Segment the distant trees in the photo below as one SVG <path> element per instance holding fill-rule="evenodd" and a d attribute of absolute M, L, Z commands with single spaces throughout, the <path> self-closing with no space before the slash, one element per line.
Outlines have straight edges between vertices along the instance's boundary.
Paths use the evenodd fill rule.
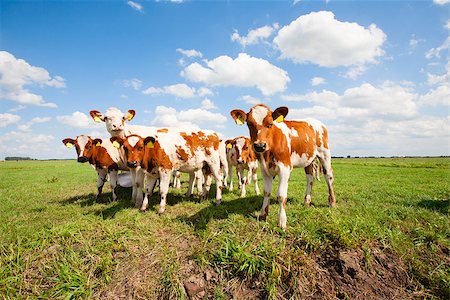
<path fill-rule="evenodd" d="M 35 160 L 29 157 L 5 157 L 5 161 L 11 161 L 26 160 Z"/>

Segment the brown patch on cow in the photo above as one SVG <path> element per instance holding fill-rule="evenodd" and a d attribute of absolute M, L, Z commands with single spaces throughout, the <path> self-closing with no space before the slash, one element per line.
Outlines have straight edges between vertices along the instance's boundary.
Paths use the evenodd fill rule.
<path fill-rule="evenodd" d="M 183 150 L 181 146 L 177 146 L 176 149 L 177 147 L 176 153 L 179 158 L 185 162 L 189 159 L 189 155 L 184 149 Z"/>
<path fill-rule="evenodd" d="M 169 157 L 161 146 L 160 143 L 156 140 L 153 148 L 145 147 L 144 154 L 142 162 L 142 166 L 146 171 L 151 172 L 155 168 L 160 168 L 164 169 L 169 170 L 173 169 L 173 164 Z"/>
<path fill-rule="evenodd" d="M 219 137 L 215 134 L 206 135 L 201 131 L 198 132 L 194 132 L 189 134 L 184 133 L 186 132 L 181 132 L 180 134 L 186 142 L 187 147 L 191 153 L 191 155 L 194 155 L 194 152 L 200 147 L 205 150 L 206 150 L 212 146 L 214 150 L 218 150 L 220 142 Z M 207 153 L 209 156 L 210 154 Z"/>
<path fill-rule="evenodd" d="M 125 151 L 125 155 L 127 159 L 128 162 L 132 162 L 136 161 L 139 167 L 142 163 L 144 157 L 145 149 L 144 140 L 142 137 L 133 134 L 128 136 L 124 139 L 122 140 L 122 144 Z M 132 137 L 137 138 L 139 139 L 137 143 L 133 146 L 129 145 L 128 139 Z"/>
<path fill-rule="evenodd" d="M 291 136 L 291 154 L 294 152 L 298 153 L 301 157 L 304 153 L 308 159 L 310 159 L 314 154 L 316 146 L 316 134 L 313 128 L 308 123 L 301 121 L 285 121 L 285 122 L 289 129 L 293 129 L 297 131 L 298 136 Z"/>
<path fill-rule="evenodd" d="M 166 128 L 161 128 L 156 131 L 159 133 L 167 133 L 168 131 L 168 129 Z"/>
<path fill-rule="evenodd" d="M 94 146 L 90 149 L 94 150 L 92 152 L 92 160 L 94 165 L 98 168 L 106 168 L 109 170 L 118 170 L 118 166 L 116 162 L 114 162 L 110 156 L 105 148 L 101 146 Z"/>

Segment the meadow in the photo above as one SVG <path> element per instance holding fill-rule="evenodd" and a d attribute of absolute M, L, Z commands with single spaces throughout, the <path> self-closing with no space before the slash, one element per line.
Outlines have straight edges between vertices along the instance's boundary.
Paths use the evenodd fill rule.
<path fill-rule="evenodd" d="M 96 174 L 89 165 L 68 161 L 0 162 L 0 293 L 4 299 L 39 298 L 66 299 L 90 298 L 105 299 L 233 299 L 448 299 L 450 295 L 450 232 L 449 228 L 450 158 L 428 158 L 362 159 L 335 159 L 333 163 L 337 208 L 327 208 L 327 189 L 324 179 L 314 183 L 312 207 L 306 208 L 303 203 L 305 180 L 303 169 L 296 169 L 292 174 L 289 186 L 287 210 L 287 232 L 277 228 L 278 203 L 273 195 L 268 219 L 264 222 L 257 219 L 263 196 L 255 196 L 251 183 L 247 190 L 247 198 L 239 198 L 239 191 L 228 192 L 225 188 L 223 203 L 219 206 L 213 205 L 213 185 L 210 200 L 201 202 L 183 196 L 187 188 L 186 175 L 181 190 L 170 189 L 165 215 L 157 215 L 159 200 L 158 194 L 153 195 L 147 212 L 140 212 L 130 205 L 131 190 L 120 188 L 118 202 L 107 201 L 111 196 L 109 185 L 105 185 L 102 203 L 95 202 Z M 259 175 L 260 190 L 264 186 Z"/>

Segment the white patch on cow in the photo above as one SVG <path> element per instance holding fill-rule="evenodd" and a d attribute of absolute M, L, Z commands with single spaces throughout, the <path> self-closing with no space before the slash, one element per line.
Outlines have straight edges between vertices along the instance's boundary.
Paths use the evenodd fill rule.
<path fill-rule="evenodd" d="M 306 132 L 305 137 L 306 135 L 306 140 L 308 143 L 309 139 L 309 136 Z"/>
<path fill-rule="evenodd" d="M 298 137 L 299 136 L 297 130 L 293 128 L 291 128 L 291 133 L 290 134 L 295 137 Z"/>
<path fill-rule="evenodd" d="M 141 139 L 137 136 L 131 136 L 127 138 L 128 142 L 129 143 L 131 147 L 135 147 L 135 146 L 140 140 Z"/>
<path fill-rule="evenodd" d="M 262 126 L 264 118 L 268 115 L 268 110 L 266 107 L 262 106 L 255 106 L 251 111 L 252 116 L 253 118 L 259 126 Z"/>
<path fill-rule="evenodd" d="M 245 144 L 245 138 L 241 137 L 236 139 L 236 149 L 237 147 L 236 156 L 237 162 L 242 163 L 243 161 L 242 157 L 243 153 L 243 148 Z"/>
<path fill-rule="evenodd" d="M 125 151 L 121 148 L 117 149 L 119 148 L 114 147 L 112 142 L 108 139 L 102 139 L 101 147 L 105 149 L 107 153 L 114 162 L 117 163 L 119 170 L 127 171 L 129 169 L 126 163 L 127 163 L 124 152 Z"/>
<path fill-rule="evenodd" d="M 88 144 L 89 139 L 88 137 L 84 135 L 81 135 L 77 137 L 77 142 L 80 149 L 79 157 L 80 157 L 84 156 L 84 152 L 87 142 Z"/>
<path fill-rule="evenodd" d="M 278 123 L 274 122 L 273 125 L 280 129 L 285 137 L 285 138 L 287 142 L 288 147 L 287 151 L 290 152 L 291 152 L 291 139 L 290 135 L 291 131 L 284 122 Z"/>
<path fill-rule="evenodd" d="M 291 155 L 290 159 L 293 167 L 305 167 L 311 164 L 311 163 L 313 159 L 312 157 L 308 158 L 305 152 L 301 156 L 296 152 L 294 151 Z"/>

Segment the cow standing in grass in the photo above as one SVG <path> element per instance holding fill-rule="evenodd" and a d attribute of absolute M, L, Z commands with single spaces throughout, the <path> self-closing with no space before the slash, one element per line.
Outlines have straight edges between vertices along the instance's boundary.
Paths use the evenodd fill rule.
<path fill-rule="evenodd" d="M 246 197 L 246 189 L 245 187 L 252 179 L 254 184 L 255 192 L 258 196 L 260 193 L 257 181 L 258 160 L 253 150 L 253 147 L 250 139 L 242 136 L 230 139 L 225 142 L 227 149 L 227 156 L 229 180 L 230 180 L 229 190 L 232 191 L 233 187 L 232 171 L 233 165 L 236 169 L 236 173 L 238 178 L 238 186 L 241 191 L 241 197 Z M 244 170 L 248 170 L 248 175 L 244 176 Z"/>
<path fill-rule="evenodd" d="M 124 148 L 127 155 L 127 163 L 129 166 L 142 167 L 146 172 L 146 195 L 140 210 L 147 210 L 148 198 L 152 193 L 154 184 L 158 178 L 160 181 L 160 195 L 161 199 L 159 213 L 163 213 L 165 210 L 167 194 L 171 175 L 175 170 L 180 170 L 181 172 L 192 173 L 202 169 L 206 171 L 205 184 L 203 191 L 203 197 L 207 198 L 211 182 L 211 174 L 215 177 L 216 183 L 216 203 L 219 204 L 222 198 L 222 182 L 223 178 L 221 168 L 221 162 L 219 150 L 220 146 L 220 141 L 216 133 L 200 131 L 194 132 L 186 132 L 169 131 L 165 132 L 161 132 L 156 135 L 143 138 L 136 135 L 131 135 L 123 139 L 119 137 L 112 137 L 111 142 L 120 144 Z"/>
<path fill-rule="evenodd" d="M 150 136 L 156 134 L 158 128 L 145 126 L 127 124 L 127 122 L 132 120 L 135 115 L 135 110 L 129 110 L 124 115 L 118 108 L 110 107 L 104 114 L 96 110 L 91 110 L 90 115 L 94 120 L 96 122 L 104 122 L 107 130 L 112 137 L 119 137 L 124 138 L 129 135 L 134 134 L 142 136 Z M 134 169 L 131 165 L 130 171 L 132 179 L 133 190 L 132 193 L 132 201 L 136 208 L 142 205 L 143 198 L 144 172 L 140 167 Z M 122 159 L 126 161 L 125 153 L 123 153 Z"/>
<path fill-rule="evenodd" d="M 98 200 L 102 193 L 103 186 L 107 179 L 107 175 L 109 174 L 113 201 L 117 200 L 116 190 L 118 185 L 118 170 L 130 171 L 126 164 L 126 160 L 123 159 L 123 150 L 118 149 L 113 146 L 109 139 L 93 139 L 89 136 L 81 135 L 74 138 L 76 139 L 67 138 L 62 141 L 65 146 L 69 148 L 75 146 L 76 151 L 78 156 L 77 161 L 81 163 L 89 162 L 95 169 L 98 175 L 97 186 L 97 194 L 96 199 Z"/>
<path fill-rule="evenodd" d="M 285 209 L 286 204 L 289 178 L 293 167 L 301 167 L 305 169 L 307 181 L 306 186 L 305 205 L 309 207 L 311 200 L 311 192 L 314 178 L 313 165 L 314 158 L 318 157 L 322 165 L 325 179 L 327 183 L 329 192 L 328 203 L 331 208 L 336 204 L 333 185 L 333 173 L 331 165 L 331 154 L 328 143 L 328 133 L 326 127 L 320 122 L 314 119 L 298 121 L 288 121 L 284 119 L 288 113 L 288 107 L 279 107 L 273 112 L 265 105 L 260 104 L 252 107 L 248 113 L 237 109 L 231 111 L 231 116 L 239 126 L 247 122 L 253 147 L 259 158 L 264 184 L 264 201 L 259 217 L 265 221 L 269 211 L 269 202 L 272 189 L 273 178 L 279 175 L 279 186 L 277 194 L 280 205 L 278 220 L 278 225 L 285 230 L 287 221 Z"/>

